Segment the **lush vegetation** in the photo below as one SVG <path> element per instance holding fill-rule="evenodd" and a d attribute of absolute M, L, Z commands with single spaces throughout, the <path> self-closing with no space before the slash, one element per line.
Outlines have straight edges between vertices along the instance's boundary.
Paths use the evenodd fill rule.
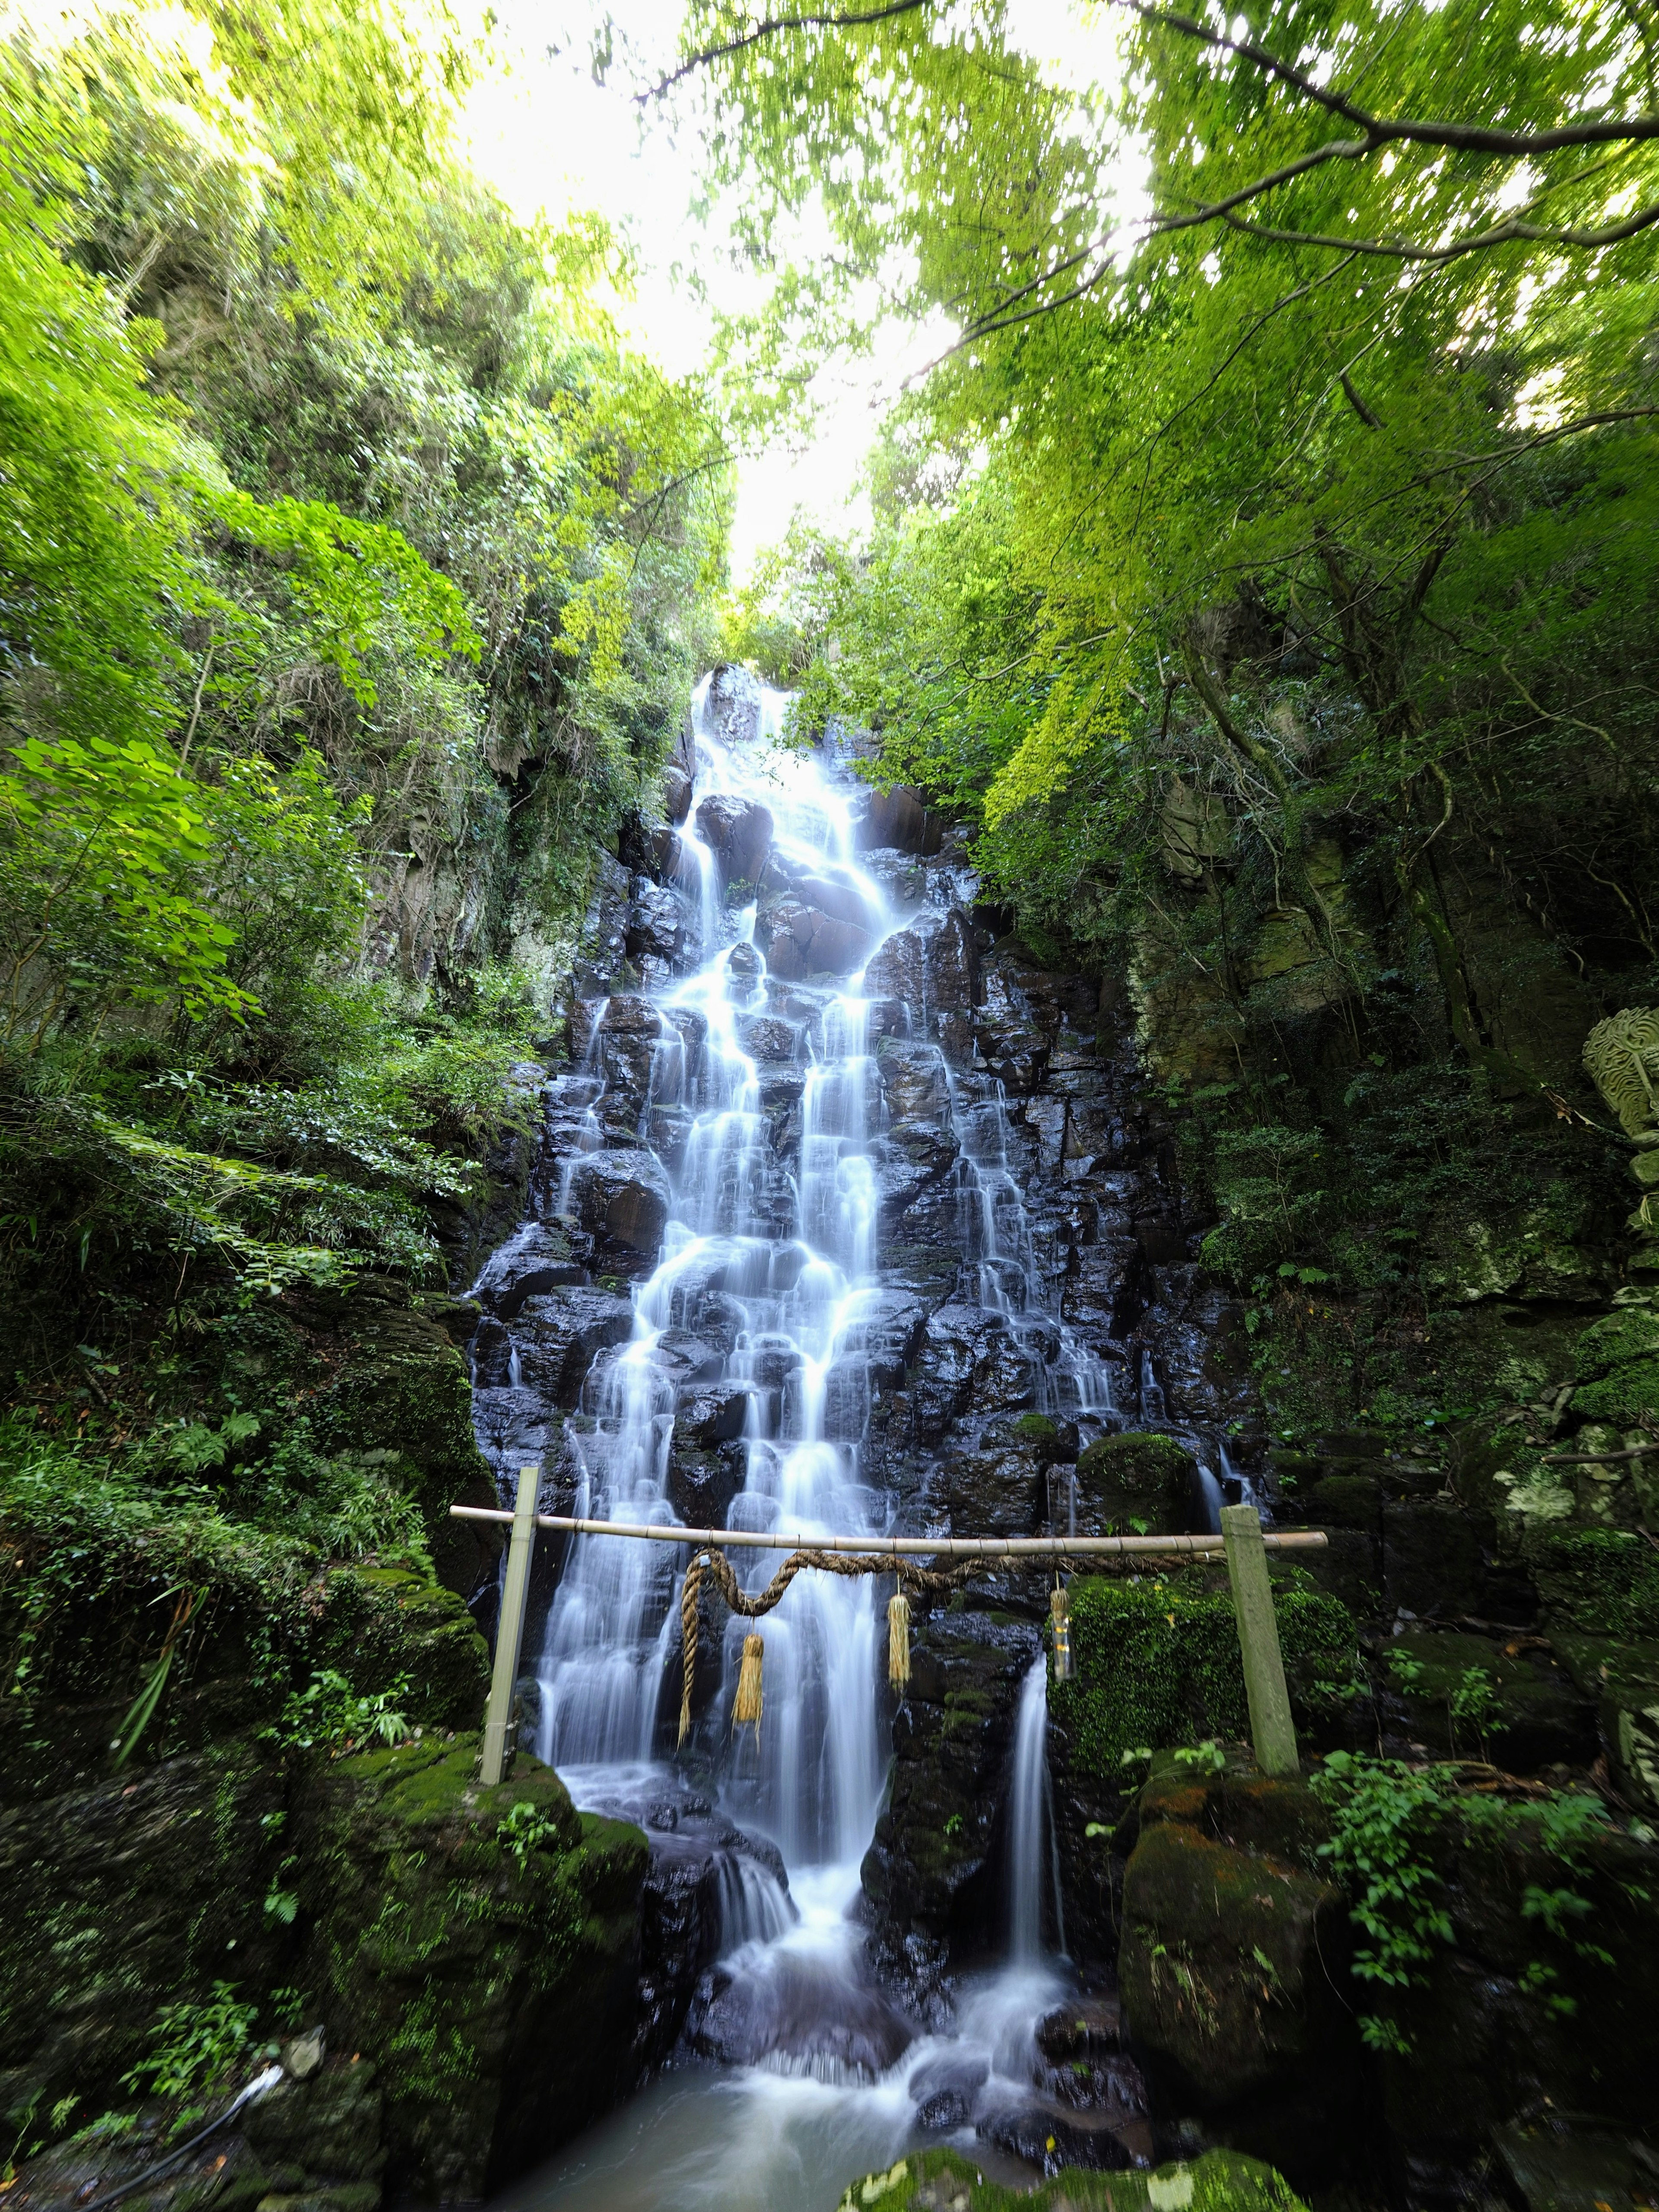
<path fill-rule="evenodd" d="M 7 128 L 0 173 L 0 574 L 5 766 L 0 779 L 0 1248 L 12 1310 L 36 1320 L 30 1365 L 77 1341 L 122 1352 L 201 1301 L 339 1279 L 366 1261 L 430 1280 L 436 1259 L 424 1201 L 462 1190 L 482 1134 L 505 1115 L 504 1071 L 553 1020 L 561 954 L 599 841 L 645 796 L 684 703 L 724 541 L 720 435 L 705 404 L 619 349 L 592 295 L 619 251 L 599 223 L 544 236 L 515 224 L 452 152 L 453 103 L 475 62 L 445 22 L 324 4 L 106 21 L 82 38 L 15 35 L 0 51 Z"/>
<path fill-rule="evenodd" d="M 686 45 L 705 57 L 665 98 L 702 100 L 721 177 L 742 182 L 757 248 L 816 210 L 837 246 L 803 280 L 820 334 L 893 307 L 949 325 L 938 362 L 890 417 L 869 473 L 873 532 L 849 547 L 799 528 L 733 611 L 732 642 L 800 679 L 807 721 L 852 714 L 880 731 L 880 774 L 919 783 L 969 823 L 988 884 L 1035 951 L 1129 973 L 1149 1057 L 1209 1125 L 1189 1151 L 1225 1222 L 1210 1257 L 1273 1322 L 1267 1382 L 1342 1299 L 1322 1353 L 1352 1381 L 1347 1412 L 1383 1401 L 1413 1420 L 1483 1395 L 1467 1373 L 1413 1393 L 1427 1315 L 1456 1298 L 1475 1218 L 1548 1240 L 1613 1235 L 1627 1205 L 1577 1063 L 1591 1023 L 1654 992 L 1656 363 L 1654 143 L 1620 125 L 1653 106 L 1651 42 L 1621 9 L 1574 0 L 1515 15 L 1279 1 L 1244 19 L 1136 5 L 1097 11 L 1093 89 L 1079 93 L 1033 59 L 1016 9 L 917 4 L 762 34 L 720 3 L 694 10 Z M 778 287 L 772 313 L 799 329 L 800 293 Z"/>

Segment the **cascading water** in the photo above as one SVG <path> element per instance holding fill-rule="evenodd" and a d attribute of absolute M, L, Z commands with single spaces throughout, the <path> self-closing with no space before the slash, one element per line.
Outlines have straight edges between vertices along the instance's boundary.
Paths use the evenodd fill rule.
<path fill-rule="evenodd" d="M 1030 1217 L 1003 1080 L 964 1063 L 962 1000 L 939 1006 L 929 977 L 972 883 L 955 860 L 923 879 L 895 853 L 856 858 L 849 778 L 828 752 L 775 744 L 781 699 L 764 694 L 756 736 L 723 743 L 702 687 L 695 707 L 696 780 L 653 913 L 675 957 L 647 959 L 643 990 L 601 989 L 578 1007 L 576 1066 L 549 1087 L 550 1167 L 539 1217 L 555 1226 L 603 1219 L 611 1250 L 638 1252 L 631 1292 L 515 1239 L 483 1273 L 503 1324 L 474 1349 L 482 1438 L 555 1439 L 562 1405 L 563 1509 L 595 1520 L 714 1524 L 794 1538 L 912 1528 L 891 1489 L 866 1477 L 872 1417 L 909 1355 L 872 1357 L 896 1295 L 882 1273 L 882 1212 L 912 1159 L 938 1160 L 940 1218 L 962 1263 L 951 1310 L 1004 1334 L 1027 1380 L 1024 1403 L 1090 1436 L 1119 1426 L 1110 1369 L 1061 1315 L 1060 1273 Z M 641 2151 L 636 2105 L 568 2159 L 534 2193 L 544 2205 L 805 2211 L 927 2129 L 1027 2109 L 1044 2072 L 1035 2025 L 1068 1986 L 1042 1937 L 1060 1924 L 1060 1886 L 1046 1754 L 1046 1660 L 1030 1664 L 1019 1698 L 1006 1784 L 1007 1966 L 959 1986 L 953 2029 L 921 2034 L 872 1980 L 854 1910 L 888 1765 L 884 1583 L 806 1572 L 762 1621 L 727 1620 L 717 1691 L 701 1675 L 692 1768 L 712 1783 L 729 1839 L 763 1837 L 784 1863 L 723 1847 L 714 1863 L 720 1958 L 692 2005 L 693 2047 L 727 2065 L 651 2090 L 652 2153 Z M 536 1655 L 535 1747 L 586 1806 L 672 1826 L 689 1801 L 667 1759 L 679 1697 L 678 1587 L 683 1553 L 601 1534 L 570 1541 Z M 759 1731 L 727 1729 L 744 1636 L 763 1636 L 764 1722 Z M 731 1555 L 745 1589 L 763 1587 L 783 1553 L 759 1548 Z M 512 1286 L 518 1267 L 565 1301 L 550 1317 Z M 1076 1494 L 1062 1502 L 1051 1469 L 1049 1510 L 1069 1526 Z M 901 1117 L 894 1069 L 913 1087 Z"/>
<path fill-rule="evenodd" d="M 1047 1747 L 1048 1714 L 1047 1660 L 1039 1657 L 1026 1675 L 1018 1709 L 1009 1808 L 1010 1954 L 1016 1963 L 1028 1963 L 1042 1956 L 1045 1909 L 1051 1909 L 1060 1953 L 1065 1950 L 1064 1920 Z"/>

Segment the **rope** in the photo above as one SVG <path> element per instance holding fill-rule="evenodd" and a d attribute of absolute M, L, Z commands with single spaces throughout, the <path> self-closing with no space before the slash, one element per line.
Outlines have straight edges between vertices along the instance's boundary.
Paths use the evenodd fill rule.
<path fill-rule="evenodd" d="M 758 1618 L 775 1608 L 799 1573 L 810 1570 L 850 1577 L 893 1574 L 900 1583 L 931 1597 L 945 1595 L 984 1569 L 985 1561 L 972 1558 L 944 1570 L 929 1570 L 905 1556 L 852 1554 L 803 1549 L 790 1554 L 763 1591 L 752 1595 L 742 1590 L 729 1560 L 719 1551 L 706 1547 L 694 1557 L 684 1577 L 680 1608 L 684 1655 L 682 1700 L 678 1741 L 683 1745 L 690 1729 L 691 1697 L 699 1636 L 701 1597 L 705 1579 L 714 1582 L 732 1613 L 748 1619 Z"/>

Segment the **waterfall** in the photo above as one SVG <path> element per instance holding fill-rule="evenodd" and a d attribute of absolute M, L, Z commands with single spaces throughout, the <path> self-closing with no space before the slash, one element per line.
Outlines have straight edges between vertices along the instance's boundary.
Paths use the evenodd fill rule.
<path fill-rule="evenodd" d="M 793 1182 L 776 1158 L 755 1033 L 782 1028 L 753 939 L 755 908 L 726 903 L 720 855 L 697 828 L 705 800 L 765 807 L 775 854 L 884 928 L 889 919 L 879 886 L 853 861 L 849 806 L 816 759 L 777 746 L 724 747 L 710 723 L 704 684 L 693 708 L 698 767 L 678 863 L 700 957 L 692 973 L 659 983 L 650 995 L 658 1022 L 640 1134 L 648 1139 L 654 1112 L 690 1116 L 658 1266 L 635 1291 L 632 1339 L 586 1386 L 592 1427 L 570 1439 L 580 1468 L 577 1512 L 593 1518 L 673 1522 L 666 1468 L 676 1407 L 678 1340 L 689 1332 L 719 1358 L 709 1387 L 744 1392 L 744 1480 L 726 1517 L 731 1528 L 813 1534 L 868 1532 L 872 1498 L 859 1480 L 859 1444 L 869 1399 L 865 1361 L 848 1344 L 869 1305 L 876 1265 L 876 1195 L 867 1148 L 877 1087 L 858 981 L 793 1011 L 794 1066 L 800 1068 L 800 1159 Z M 722 1709 L 726 1711 L 745 1633 L 764 1638 L 765 1726 L 726 1759 L 723 1797 L 736 1816 L 774 1838 L 791 1866 L 856 1865 L 869 1839 L 882 1784 L 875 1599 L 872 1583 L 805 1575 L 763 1622 L 727 1621 Z M 550 1613 L 540 1661 L 539 1755 L 564 1769 L 649 1759 L 677 1627 L 674 1555 L 652 1546 L 592 1535 L 574 1541 Z M 738 1570 L 746 1589 L 764 1587 L 782 1554 L 758 1550 L 741 1554 Z M 605 1073 L 605 1034 L 621 1000 L 602 1007 L 583 1066 Z M 763 699 L 762 734 L 777 726 L 776 697 Z M 581 1133 L 604 1117 L 604 1096 L 586 1104 Z"/>
<path fill-rule="evenodd" d="M 1052 1898 L 1059 1952 L 1066 1952 L 1058 1855 L 1047 1753 L 1047 1656 L 1035 1661 L 1024 1680 L 1018 1708 L 1009 1804 L 1008 1843 L 1009 1937 L 1011 1956 L 1017 1964 L 1032 1961 L 1042 1955 L 1045 1905 Z"/>

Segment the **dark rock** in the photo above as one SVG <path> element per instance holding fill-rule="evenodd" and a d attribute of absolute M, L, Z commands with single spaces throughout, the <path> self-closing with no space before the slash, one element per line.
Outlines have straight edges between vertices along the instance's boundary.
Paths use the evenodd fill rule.
<path fill-rule="evenodd" d="M 1337 1969 L 1350 1948 L 1346 1904 L 1340 1891 L 1285 1861 L 1235 1850 L 1211 1840 L 1184 1822 L 1170 1820 L 1144 1827 L 1125 1873 L 1125 1933 L 1118 1967 L 1123 2008 L 1141 2059 L 1194 2109 L 1211 2113 L 1293 2089 L 1327 2072 L 1333 2054 L 1352 2052 L 1352 2030 Z"/>
<path fill-rule="evenodd" d="M 730 794 L 717 794 L 700 803 L 696 817 L 698 833 L 714 854 L 722 881 L 726 886 L 735 883 L 756 884 L 764 866 L 773 832 L 773 818 L 767 808 Z"/>
<path fill-rule="evenodd" d="M 489 1260 L 478 1279 L 474 1293 L 481 1305 L 500 1323 L 514 1319 L 527 1297 L 544 1293 L 559 1286 L 584 1284 L 586 1272 L 570 1260 L 568 1239 L 562 1233 L 532 1220 L 523 1224 Z"/>
<path fill-rule="evenodd" d="M 931 1938 L 964 1958 L 1000 1948 L 1003 1923 L 994 1860 L 1006 1789 L 1015 1711 L 1022 1684 L 1039 1647 L 1036 1632 L 1028 1626 L 997 1625 L 981 1614 L 932 1615 L 916 1629 L 908 1693 L 893 1719 L 893 1755 L 888 1792 L 860 1874 L 875 1944 L 886 1972 L 915 1988 L 915 1953 L 906 1948 L 914 1936 Z"/>
<path fill-rule="evenodd" d="M 939 1183 L 956 1162 L 958 1145 L 947 1127 L 907 1124 L 871 1141 L 868 1147 L 883 1235 L 891 1237 L 921 1194 Z"/>
<path fill-rule="evenodd" d="M 886 793 L 872 793 L 855 833 L 856 848 L 861 854 L 887 848 L 925 857 L 939 854 L 945 826 L 944 817 L 929 808 L 920 794 L 905 786 L 896 786 Z"/>
<path fill-rule="evenodd" d="M 759 736 L 763 702 L 761 684 L 749 671 L 733 663 L 717 665 L 709 677 L 703 709 L 712 733 L 720 744 L 728 747 L 751 743 Z"/>
<path fill-rule="evenodd" d="M 684 945 L 685 916 L 682 904 L 672 890 L 656 885 L 642 876 L 635 878 L 626 932 L 627 951 L 635 958 L 650 954 L 671 963 L 678 957 Z"/>
<path fill-rule="evenodd" d="M 337 2050 L 375 2051 L 385 2097 L 388 2188 L 443 2200 L 481 2197 L 501 2187 L 629 2087 L 633 2077 L 641 1897 L 649 1862 L 639 1831 L 574 1811 L 556 1775 L 520 1755 L 514 1779 L 489 1791 L 475 1784 L 476 1736 L 327 1762 L 315 1774 L 295 1833 L 309 1941 L 301 1969 Z M 544 1842 L 517 1856 L 496 1839 L 501 1819 L 516 1803 L 528 1803 L 544 1822 Z M 428 2017 L 445 2053 L 445 2094 L 434 2096 L 426 2044 L 413 2027 Z"/>
<path fill-rule="evenodd" d="M 778 900 L 761 918 L 756 932 L 773 974 L 784 981 L 800 981 L 814 975 L 846 975 L 866 963 L 874 941 L 871 930 L 860 923 L 840 919 L 793 896 Z"/>
<path fill-rule="evenodd" d="M 525 1383 L 556 1406 L 569 1409 L 577 1405 L 586 1376 L 601 1349 L 624 1342 L 632 1334 L 634 1317 L 631 1301 L 619 1294 L 594 1287 L 569 1286 L 526 1300 L 513 1329 Z"/>
<path fill-rule="evenodd" d="M 905 2087 L 915 2104 L 916 2125 L 931 2131 L 947 2131 L 969 2124 L 979 2095 L 989 2076 L 989 2064 L 982 2058 L 945 2052 L 923 2064 L 911 2075 Z"/>
<path fill-rule="evenodd" d="M 731 2066 L 778 2060 L 828 2079 L 851 2082 L 873 2081 L 892 2067 L 914 2039 L 914 2030 L 888 1998 L 873 1987 L 849 1985 L 831 1963 L 805 1954 L 774 1953 L 755 1962 L 718 1966 L 697 1992 L 687 2026 L 686 2042 L 697 2053 Z"/>
<path fill-rule="evenodd" d="M 688 1439 L 672 1443 L 668 1463 L 667 1490 L 668 1500 L 684 1524 L 691 1528 L 724 1528 L 732 1501 L 744 1486 L 747 1457 L 741 1442 L 730 1441 L 712 1447 L 696 1444 Z"/>
<path fill-rule="evenodd" d="M 683 1405 L 675 1419 L 675 1437 L 694 1446 L 707 1449 L 737 1439 L 742 1436 L 750 1397 L 746 1388 L 724 1385 L 702 1392 Z"/>
<path fill-rule="evenodd" d="M 1147 2132 L 1137 2124 L 1112 2115 L 1074 2111 L 1049 2100 L 1035 2096 L 981 2118 L 976 2131 L 981 2138 L 1051 2174 L 1066 2166 L 1099 2171 L 1122 2171 L 1138 2163 L 1139 2138 Z M 1129 2128 L 1135 2131 L 1128 2142 L 1124 2137 Z"/>
<path fill-rule="evenodd" d="M 612 1246 L 652 1259 L 660 1248 L 671 1200 L 666 1178 L 659 1164 L 647 1151 L 618 1149 L 586 1155 L 577 1163 L 571 1181 L 571 1203 L 581 1226 Z"/>
<path fill-rule="evenodd" d="M 1082 1451 L 1076 1465 L 1077 1534 L 1128 1534 L 1133 1522 L 1144 1522 L 1149 1534 L 1180 1534 L 1188 1528 L 1194 1482 L 1194 1464 L 1189 1453 L 1168 1436 L 1130 1432 L 1100 1438 Z"/>
<path fill-rule="evenodd" d="M 986 1413 L 1012 1410 L 1028 1403 L 1035 1388 L 1031 1362 L 1015 1342 L 1004 1317 L 980 1307 L 947 1304 L 933 1313 L 917 1366 L 915 1392 L 918 1433 L 925 1441 L 942 1437 L 947 1428 L 970 1408 Z"/>
<path fill-rule="evenodd" d="M 1382 1508 L 1384 1594 L 1391 1605 L 1420 1614 L 1437 1608 L 1451 1617 L 1480 1611 L 1485 1566 L 1477 1534 L 1460 1506 L 1454 1499 L 1430 1498 L 1390 1501 Z"/>
<path fill-rule="evenodd" d="M 1039 1476 L 1034 1455 L 1017 1448 L 950 1454 L 942 1470 L 941 1492 L 956 1531 L 988 1535 L 1029 1535 L 1035 1532 L 1039 1510 Z"/>

